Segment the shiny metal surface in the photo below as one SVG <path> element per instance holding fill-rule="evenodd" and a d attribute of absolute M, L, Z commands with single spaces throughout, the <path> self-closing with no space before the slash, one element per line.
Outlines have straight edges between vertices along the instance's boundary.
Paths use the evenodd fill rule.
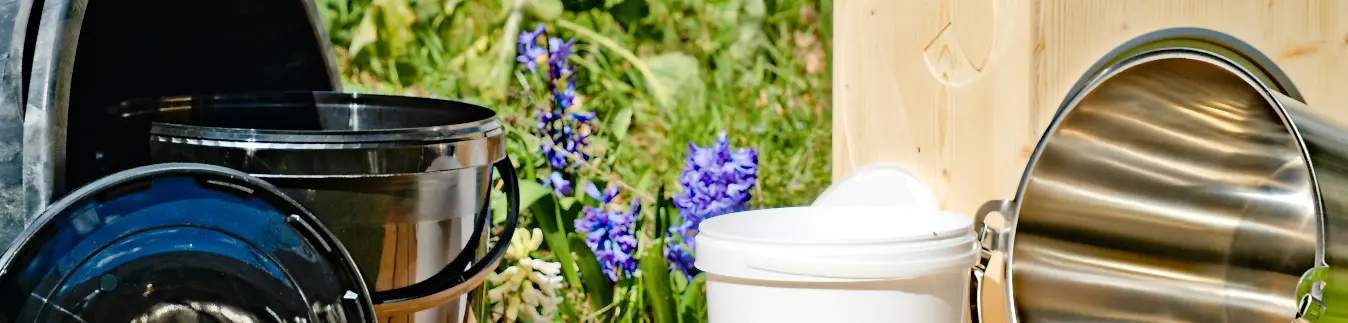
<path fill-rule="evenodd" d="M 434 99 L 320 92 L 294 92 L 290 93 L 182 97 L 127 102 L 112 111 L 123 118 L 102 131 L 107 149 L 99 151 L 107 160 L 123 163 L 194 161 L 240 169 L 274 184 L 318 215 L 332 232 L 346 245 L 376 297 L 377 309 L 396 308 L 379 304 L 381 293 L 429 279 L 463 254 L 472 257 L 476 251 L 464 248 L 484 244 L 490 234 L 473 234 L 486 230 L 487 220 L 475 228 L 475 216 L 485 214 L 494 164 L 504 159 L 503 131 L 492 110 L 468 104 Z M 413 318 L 421 322 L 462 321 L 462 299 L 457 295 L 448 302 L 424 304 L 410 312 L 380 314 L 384 319 Z"/>
<path fill-rule="evenodd" d="M 198 1 L 154 0 L 122 2 L 75 0 L 44 0 L 36 27 L 23 121 L 22 172 L 24 207 L 30 217 L 57 197 L 97 178 L 93 170 L 99 165 L 89 130 L 107 121 L 103 108 L 130 98 L 199 93 L 338 89 L 335 68 L 315 9 L 310 0 L 264 1 Z"/>
<path fill-rule="evenodd" d="M 137 118 L 135 112 L 153 112 L 154 123 L 150 125 L 151 156 L 173 159 L 189 159 L 238 169 L 267 178 L 377 175 L 391 187 L 407 187 L 406 182 L 414 182 L 427 173 L 464 169 L 489 170 L 491 164 L 503 158 L 502 127 L 491 110 L 459 102 L 420 98 L 336 93 L 294 92 L 279 94 L 249 94 L 171 98 L 152 102 L 135 101 L 123 103 L 129 110 L 124 118 Z M 151 105 L 157 108 L 148 110 L 142 108 Z"/>
<path fill-rule="evenodd" d="M 1323 219 L 1323 264 L 1329 267 L 1325 276 L 1310 277 L 1309 282 L 1303 279 L 1303 287 L 1307 284 L 1314 286 L 1310 292 L 1311 303 L 1302 308 L 1318 307 L 1320 314 L 1303 317 L 1306 322 L 1331 322 L 1348 320 L 1348 285 L 1348 127 L 1329 122 L 1306 111 L 1298 100 L 1279 94 L 1278 101 L 1286 105 L 1309 154 L 1320 200 L 1320 207 Z"/>
<path fill-rule="evenodd" d="M 32 6 L 32 0 L 0 0 L 0 248 L 8 246 L 10 241 L 22 230 L 27 219 L 23 203 L 22 160 L 21 156 L 23 132 L 23 97 L 22 92 L 24 53 L 29 14 Z"/>
<path fill-rule="evenodd" d="M 0 260 L 0 321 L 13 322 L 371 322 L 375 319 L 370 297 L 356 268 L 339 241 L 308 211 L 266 182 L 231 169 L 201 164 L 158 164 L 110 175 L 67 195 L 42 213 Z"/>
<path fill-rule="evenodd" d="M 462 253 L 472 254 L 474 250 L 465 250 L 473 231 L 487 228 L 475 228 L 473 215 L 485 204 L 491 171 L 489 167 L 415 175 L 383 177 L 349 178 L 263 178 L 281 187 L 289 195 L 300 199 L 324 220 L 325 225 L 343 241 L 347 241 L 347 248 L 366 278 L 367 286 L 374 291 L 384 291 L 413 284 L 430 278 Z M 465 304 L 457 296 L 451 301 L 426 310 L 382 316 L 386 318 L 415 317 L 417 322 L 461 322 Z M 488 235 L 480 235 L 483 243 Z"/>
<path fill-rule="evenodd" d="M 1013 280 L 1018 312 L 1026 321 L 1087 321 L 1110 320 L 1216 322 L 1257 322 L 1290 321 L 1295 311 L 1297 278 L 1315 264 L 1318 223 L 1309 170 L 1296 139 L 1267 98 L 1234 71 L 1213 60 L 1190 53 L 1156 54 L 1131 62 L 1090 91 L 1057 126 L 1032 171 L 1020 204 L 1014 240 Z"/>
<path fill-rule="evenodd" d="M 64 158 L 65 150 L 64 141 L 66 125 L 65 111 L 68 103 L 70 72 L 65 72 L 73 67 L 73 57 L 84 13 L 85 0 L 65 1 L 44 1 L 40 9 L 39 28 L 31 53 L 30 75 L 25 85 L 22 137 L 22 178 L 24 194 L 22 203 L 26 220 L 35 216 L 55 199 L 54 193 L 61 181 L 58 171 Z"/>
<path fill-rule="evenodd" d="M 1247 47 L 1183 37 L 1187 30 L 1174 37 L 1183 41 L 1134 43 L 1112 53 L 1069 96 L 1031 158 L 1016 199 L 1007 204 L 992 203 L 980 213 L 999 212 L 1010 226 L 984 228 L 985 253 L 1005 253 L 1007 273 L 987 273 L 1009 275 L 1007 291 L 980 290 L 984 293 L 1006 292 L 1013 301 L 1011 322 L 1290 322 L 1297 318 L 1300 296 L 1297 287 L 1304 273 L 1319 265 L 1348 266 L 1348 214 L 1344 213 L 1348 201 L 1347 132 L 1309 114 L 1286 78 L 1260 55 Z"/>

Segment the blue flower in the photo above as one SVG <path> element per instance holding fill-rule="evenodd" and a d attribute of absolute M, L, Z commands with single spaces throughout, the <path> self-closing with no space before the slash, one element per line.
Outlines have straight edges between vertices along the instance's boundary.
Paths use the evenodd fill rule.
<path fill-rule="evenodd" d="M 616 198 L 619 192 L 617 187 L 613 185 L 609 185 L 602 193 L 593 182 L 587 182 L 584 189 L 587 195 L 599 201 L 601 205 L 608 205 Z"/>
<path fill-rule="evenodd" d="M 640 212 L 640 205 L 635 199 L 627 211 L 616 210 L 613 200 L 618 196 L 617 187 L 611 185 L 602 193 L 591 183 L 587 183 L 585 190 L 590 196 L 601 202 L 601 207 L 584 206 L 582 217 L 575 220 L 574 224 L 576 231 L 584 235 L 586 245 L 592 250 L 600 264 L 603 271 L 610 281 L 617 281 L 622 277 L 631 277 L 637 268 L 637 262 L 633 254 L 636 250 L 637 241 L 633 233 L 635 221 Z"/>
<path fill-rule="evenodd" d="M 576 41 L 575 40 L 565 41 L 556 37 L 548 39 L 548 45 L 549 51 L 547 60 L 549 65 L 549 77 L 554 98 L 558 110 L 564 111 L 574 106 L 575 88 L 575 80 L 572 76 L 574 71 L 569 63 L 569 59 L 573 54 L 573 47 Z"/>
<path fill-rule="evenodd" d="M 544 25 L 539 23 L 532 32 L 528 31 L 522 31 L 519 35 L 517 41 L 518 53 L 517 62 L 521 64 L 531 72 L 535 71 L 540 57 L 547 53 L 545 49 L 537 46 L 539 37 L 544 34 Z"/>
<path fill-rule="evenodd" d="M 531 72 L 536 70 L 541 58 L 546 57 L 547 70 L 547 83 L 553 104 L 540 106 L 534 114 L 538 119 L 535 132 L 540 138 L 539 149 L 552 173 L 540 181 L 546 186 L 553 188 L 555 194 L 559 196 L 569 195 L 572 191 L 570 178 L 574 178 L 574 171 L 580 166 L 580 162 L 588 161 L 591 157 L 587 151 L 591 129 L 590 122 L 597 118 L 593 112 L 580 111 L 576 93 L 575 70 L 568 61 L 574 54 L 575 40 L 565 41 L 559 38 L 545 36 L 545 27 L 541 23 L 532 31 L 521 32 L 518 41 L 520 55 L 516 60 Z M 539 41 L 546 38 L 546 48 L 538 46 Z"/>
<path fill-rule="evenodd" d="M 757 153 L 753 148 L 732 149 L 726 138 L 726 133 L 722 132 L 712 147 L 702 148 L 690 142 L 689 153 L 685 160 L 685 166 L 679 178 L 683 192 L 674 198 L 674 204 L 679 209 L 682 222 L 670 228 L 666 235 L 665 255 L 671 266 L 671 270 L 682 271 L 690 280 L 694 273 L 692 252 L 695 248 L 695 237 L 701 222 L 706 219 L 728 213 L 746 210 L 748 202 L 751 198 L 751 190 L 756 185 L 757 175 Z"/>
<path fill-rule="evenodd" d="M 548 39 L 548 48 L 549 52 L 548 61 L 551 76 L 553 80 L 560 80 L 563 76 L 570 75 L 573 71 L 568 61 L 573 52 L 573 47 L 576 42 L 574 39 L 567 41 L 554 37 Z"/>
<path fill-rule="evenodd" d="M 550 176 L 542 180 L 542 184 L 546 187 L 551 187 L 553 190 L 555 195 L 560 196 L 569 196 L 572 192 L 572 187 L 571 182 L 565 179 L 560 172 L 553 172 Z"/>
<path fill-rule="evenodd" d="M 593 112 L 573 112 L 569 114 L 569 118 L 574 121 L 579 122 L 585 123 L 593 120 L 596 118 L 596 114 Z"/>
<path fill-rule="evenodd" d="M 695 269 L 694 264 L 693 249 L 691 235 L 688 231 L 688 222 L 672 226 L 666 233 L 664 241 L 665 242 L 664 255 L 669 263 L 671 271 L 683 273 L 688 280 L 691 280 Z"/>

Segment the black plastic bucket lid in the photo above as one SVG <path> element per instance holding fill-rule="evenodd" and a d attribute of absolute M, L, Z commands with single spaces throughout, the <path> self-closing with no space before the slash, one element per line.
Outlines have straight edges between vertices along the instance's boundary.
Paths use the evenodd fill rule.
<path fill-rule="evenodd" d="M 311 214 L 267 183 L 234 170 L 201 164 L 161 164 L 132 169 L 103 178 L 75 191 L 46 209 L 19 237 L 15 244 L 0 260 L 0 322 L 116 322 L 151 321 L 230 322 L 249 321 L 372 322 L 374 318 L 369 295 L 354 264 L 339 243 Z"/>

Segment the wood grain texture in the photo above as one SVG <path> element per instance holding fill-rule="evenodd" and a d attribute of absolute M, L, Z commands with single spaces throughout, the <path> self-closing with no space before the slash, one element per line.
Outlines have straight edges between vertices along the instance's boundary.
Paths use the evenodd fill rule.
<path fill-rule="evenodd" d="M 838 180 L 857 167 L 876 162 L 896 162 L 910 169 L 933 188 L 944 209 L 970 214 L 982 201 L 1011 197 L 1032 149 L 1071 86 L 1104 54 L 1133 38 L 1152 31 L 1175 27 L 1199 27 L 1225 32 L 1254 46 L 1281 66 L 1317 113 L 1348 124 L 1348 11 L 1348 1 L 1202 1 L 946 0 L 942 1 L 838 0 L 834 5 L 833 177 Z"/>
<path fill-rule="evenodd" d="M 1245 41 L 1269 57 L 1288 75 L 1315 113 L 1348 125 L 1348 1 L 1276 0 L 1245 1 L 991 0 L 837 0 L 834 6 L 833 178 L 840 179 L 858 167 L 877 162 L 897 163 L 906 167 L 933 188 L 943 209 L 970 214 L 985 200 L 1011 198 L 1032 150 L 1070 88 L 1103 55 L 1127 41 L 1148 32 L 1175 27 L 1198 27 L 1220 31 Z M 991 314 L 1005 316 L 1005 298 L 997 293 L 984 293 Z M 999 291 L 1004 281 L 990 276 L 985 291 Z"/>

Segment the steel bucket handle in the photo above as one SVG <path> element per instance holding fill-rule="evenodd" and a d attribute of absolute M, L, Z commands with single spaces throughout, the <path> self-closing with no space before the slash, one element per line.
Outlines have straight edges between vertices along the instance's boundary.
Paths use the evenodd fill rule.
<path fill-rule="evenodd" d="M 496 267 L 509 245 L 517 225 L 520 205 L 519 186 L 516 170 L 507 156 L 492 165 L 498 170 L 504 183 L 503 189 L 507 195 L 507 214 L 505 226 L 496 244 L 485 254 L 483 259 L 476 259 L 471 250 L 476 250 L 483 231 L 489 231 L 482 226 L 489 221 L 489 203 L 485 204 L 475 219 L 476 228 L 470 237 L 464 251 L 433 276 L 411 285 L 384 291 L 375 291 L 371 293 L 372 302 L 377 313 L 394 313 L 418 311 L 440 305 L 479 286 Z"/>
<path fill-rule="evenodd" d="M 969 296 L 970 323 L 983 323 L 988 322 L 984 317 L 982 292 L 983 282 L 990 270 L 995 275 L 1001 275 L 1004 284 L 1009 281 L 1007 261 L 1009 254 L 1008 245 L 1011 221 L 1015 221 L 1010 213 L 1013 202 L 1008 200 L 990 200 L 981 205 L 975 214 L 974 225 L 977 231 L 978 247 L 978 259 L 970 273 Z M 991 227 L 986 222 L 987 216 L 992 213 L 996 213 L 1001 216 L 1003 227 Z M 1006 322 L 1015 322 L 1013 314 L 1008 307 Z M 997 263 L 993 263 L 994 251 L 1001 255 Z M 1010 299 L 1008 294 L 1005 299 L 1009 305 Z"/>

